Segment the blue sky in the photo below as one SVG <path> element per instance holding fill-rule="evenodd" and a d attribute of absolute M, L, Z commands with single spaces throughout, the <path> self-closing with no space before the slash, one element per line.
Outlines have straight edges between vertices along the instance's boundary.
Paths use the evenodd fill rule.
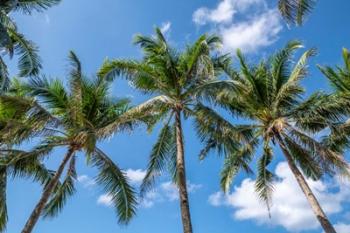
<path fill-rule="evenodd" d="M 278 15 L 275 8 L 276 1 L 264 0 L 192 0 L 127 0 L 77 0 L 73 1 L 63 0 L 61 4 L 43 13 L 32 16 L 13 15 L 23 33 L 39 45 L 44 67 L 43 73 L 53 77 L 65 78 L 68 50 L 74 50 L 81 59 L 85 72 L 92 75 L 96 72 L 105 58 L 133 58 L 141 56 L 140 50 L 132 44 L 132 37 L 137 33 L 152 34 L 154 26 L 160 26 L 174 46 L 180 48 L 205 32 L 215 32 L 224 38 L 224 51 L 233 53 L 238 46 L 246 53 L 250 61 L 254 62 L 281 47 L 290 39 L 299 39 L 305 44 L 306 48 L 317 47 L 319 54 L 310 61 L 310 75 L 304 82 L 308 93 L 317 90 L 329 90 L 326 80 L 315 67 L 316 63 L 333 65 L 341 63 L 341 47 L 350 47 L 350 31 L 347 24 L 350 1 L 319 1 L 316 8 L 302 28 L 288 28 Z M 315 233 L 322 232 L 284 163 L 280 159 L 280 151 L 276 151 L 277 160 L 273 167 L 280 179 L 276 184 L 276 190 L 271 220 L 252 192 L 252 182 L 255 177 L 238 176 L 229 195 L 225 197 L 219 192 L 219 174 L 222 161 L 213 155 L 207 160 L 200 163 L 197 156 L 201 146 L 192 129 L 192 124 L 189 120 L 185 125 L 186 158 L 190 193 L 190 201 L 194 230 L 201 233 L 256 232 L 280 233 L 301 231 Z M 96 170 L 86 168 L 83 157 L 79 155 L 77 193 L 70 200 L 58 218 L 39 221 L 34 232 L 41 233 L 77 232 L 92 233 L 102 232 L 139 233 L 149 232 L 160 233 L 180 233 L 182 230 L 176 193 L 167 176 L 161 178 L 156 188 L 141 205 L 136 216 L 128 226 L 119 226 L 112 208 L 108 207 L 108 197 L 92 182 Z M 158 128 L 151 134 L 147 133 L 144 128 L 138 128 L 135 132 L 116 135 L 110 141 L 102 143 L 101 147 L 109 154 L 118 165 L 127 171 L 134 185 L 137 186 L 144 172 L 151 147 L 156 138 Z M 349 185 L 335 179 L 310 184 L 340 233 L 350 232 L 350 192 Z M 19 232 L 39 197 L 41 188 L 29 180 L 16 180 L 9 181 L 8 197 L 9 221 L 7 232 Z M 117 81 L 112 91 L 115 96 L 129 96 L 136 105 L 147 98 L 134 91 L 124 81 Z M 55 152 L 47 162 L 48 166 L 54 169 L 64 153 L 63 149 Z M 10 61 L 11 74 L 16 74 L 15 61 Z"/>

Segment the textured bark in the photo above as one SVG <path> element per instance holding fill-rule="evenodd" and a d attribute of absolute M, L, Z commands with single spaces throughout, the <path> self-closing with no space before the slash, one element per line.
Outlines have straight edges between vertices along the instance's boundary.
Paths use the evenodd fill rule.
<path fill-rule="evenodd" d="M 74 148 L 70 148 L 66 154 L 63 160 L 55 174 L 52 179 L 47 185 L 45 188 L 39 201 L 32 212 L 24 227 L 22 231 L 22 233 L 31 233 L 41 214 L 47 202 L 58 183 L 59 179 L 61 176 L 67 163 L 75 152 Z"/>
<path fill-rule="evenodd" d="M 175 112 L 176 135 L 177 157 L 177 171 L 178 183 L 180 203 L 181 213 L 183 228 L 183 232 L 186 233 L 192 233 L 192 227 L 190 213 L 188 196 L 186 180 L 184 153 L 183 137 L 181 121 L 181 115 L 179 110 Z"/>
<path fill-rule="evenodd" d="M 333 226 L 330 222 L 329 220 L 309 186 L 306 181 L 303 175 L 298 168 L 293 160 L 293 159 L 283 140 L 279 134 L 278 133 L 277 138 L 280 146 L 287 161 L 289 166 L 297 181 L 299 185 L 306 197 L 313 211 L 325 232 L 326 233 L 336 233 L 336 232 Z"/>

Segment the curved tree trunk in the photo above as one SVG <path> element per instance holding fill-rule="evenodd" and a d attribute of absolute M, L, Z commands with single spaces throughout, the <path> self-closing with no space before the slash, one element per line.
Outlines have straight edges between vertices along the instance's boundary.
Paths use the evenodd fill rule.
<path fill-rule="evenodd" d="M 24 227 L 22 231 L 22 233 L 31 233 L 41 214 L 48 200 L 58 183 L 59 179 L 61 176 L 67 163 L 75 152 L 75 148 L 69 148 L 69 149 L 59 167 L 52 179 L 47 185 L 45 188 L 39 201 L 32 212 Z"/>
<path fill-rule="evenodd" d="M 192 233 L 192 227 L 190 214 L 188 194 L 187 190 L 186 177 L 185 169 L 184 150 L 183 137 L 181 121 L 181 117 L 180 110 L 177 110 L 175 113 L 176 138 L 177 154 L 177 159 L 176 164 L 177 168 L 178 184 L 180 203 L 181 213 L 183 228 L 183 232 L 186 233 Z"/>
<path fill-rule="evenodd" d="M 289 166 L 297 181 L 299 185 L 306 197 L 313 211 L 325 232 L 326 233 L 336 233 L 336 232 L 333 226 L 330 222 L 329 220 L 309 186 L 306 181 L 303 175 L 298 168 L 293 160 L 293 159 L 283 140 L 279 134 L 278 133 L 277 138 L 280 146 L 287 161 Z"/>

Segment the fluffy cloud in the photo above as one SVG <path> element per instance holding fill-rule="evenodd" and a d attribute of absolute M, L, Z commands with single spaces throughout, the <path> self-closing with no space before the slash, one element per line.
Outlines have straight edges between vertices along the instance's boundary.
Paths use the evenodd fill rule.
<path fill-rule="evenodd" d="M 112 196 L 108 194 L 102 194 L 104 195 L 100 195 L 97 200 L 97 203 L 101 205 L 103 205 L 109 207 L 112 205 Z"/>
<path fill-rule="evenodd" d="M 271 220 L 269 217 L 265 206 L 258 198 L 255 192 L 254 181 L 250 179 L 243 180 L 240 186 L 234 188 L 233 192 L 227 195 L 218 192 L 211 195 L 208 200 L 210 204 L 217 207 L 224 205 L 234 208 L 233 217 L 238 220 L 254 220 L 259 224 L 280 225 L 292 232 L 306 230 L 317 229 L 319 225 L 306 199 L 285 162 L 278 164 L 275 172 L 278 178 L 274 185 L 275 190 L 273 194 L 273 204 L 271 208 Z M 343 212 L 342 205 L 350 199 L 350 189 L 349 185 L 341 185 L 340 179 L 336 179 L 331 183 L 324 183 L 326 182 L 308 180 L 308 182 L 321 204 L 325 211 L 329 215 Z M 344 224 L 336 225 L 340 232 L 350 226 Z"/>
<path fill-rule="evenodd" d="M 235 11 L 234 10 L 233 2 L 230 0 L 223 0 L 223 1 L 219 3 L 216 9 L 211 10 L 205 7 L 200 8 L 195 11 L 193 15 L 193 20 L 196 24 L 203 25 L 209 22 L 221 23 L 230 22 L 232 19 L 233 15 Z"/>
<path fill-rule="evenodd" d="M 178 200 L 178 190 L 176 186 L 172 182 L 168 181 L 169 182 L 164 182 L 159 184 L 155 189 L 146 193 L 140 202 L 140 206 L 145 208 L 149 208 L 154 206 L 154 204 L 166 201 L 172 202 L 173 201 Z M 146 174 L 146 171 L 141 169 L 127 169 L 125 172 L 131 184 L 135 186 L 139 186 Z M 110 207 L 112 203 L 112 197 L 108 194 L 103 194 L 98 197 L 97 202 L 98 204 Z M 200 189 L 203 186 L 199 184 L 194 184 L 188 181 L 187 186 L 189 193 L 193 193 Z M 84 176 L 79 177 L 82 183 L 88 182 L 91 180 L 88 176 Z M 83 187 L 88 187 L 87 185 Z"/>
<path fill-rule="evenodd" d="M 260 15 L 249 21 L 233 24 L 227 27 L 223 27 L 218 30 L 221 35 L 223 40 L 224 50 L 229 51 L 236 51 L 238 48 L 247 53 L 254 52 L 260 48 L 265 47 L 272 44 L 277 38 L 278 33 L 281 31 L 282 27 L 279 20 L 279 13 L 275 10 L 270 10 Z"/>
<path fill-rule="evenodd" d="M 193 15 L 193 20 L 197 25 L 214 24 L 215 30 L 222 38 L 225 52 L 234 52 L 239 48 L 247 53 L 252 52 L 269 45 L 276 41 L 279 33 L 283 29 L 277 9 L 269 9 L 266 3 L 266 0 L 222 0 L 215 9 L 210 9 L 203 7 L 196 10 Z"/>
<path fill-rule="evenodd" d="M 87 175 L 80 175 L 82 176 L 78 176 L 77 179 L 78 182 L 83 185 L 84 188 L 90 188 L 94 186 L 96 185 L 94 184 L 96 184 L 94 180 Z"/>
<path fill-rule="evenodd" d="M 336 225 L 335 223 L 335 227 L 334 225 L 336 231 L 338 232 L 336 233 L 349 233 L 350 231 L 350 224 L 338 223 Z"/>
<path fill-rule="evenodd" d="M 163 193 L 167 200 L 171 201 L 178 200 L 179 198 L 178 193 L 178 189 L 176 185 L 169 181 L 170 182 L 165 182 L 160 185 L 161 194 L 162 193 Z M 194 184 L 189 181 L 187 183 L 187 189 L 189 193 L 193 193 L 200 189 L 203 186 L 200 184 Z"/>
<path fill-rule="evenodd" d="M 126 172 L 125 172 L 129 180 L 132 184 L 140 184 L 145 176 L 146 175 L 146 171 L 141 169 L 137 169 L 135 170 L 131 169 L 127 169 Z"/>
<path fill-rule="evenodd" d="M 167 181 L 169 182 L 164 182 L 162 183 L 153 190 L 146 193 L 144 197 L 140 200 L 140 206 L 144 208 L 149 208 L 153 207 L 156 203 L 167 202 L 165 201 L 171 202 L 175 201 L 179 199 L 177 186 L 172 183 L 173 182 Z M 98 204 L 103 205 L 109 207 L 112 205 L 112 197 L 108 194 L 103 194 L 98 197 L 97 202 Z M 198 184 L 194 184 L 188 181 L 188 192 L 190 193 L 194 193 L 202 187 L 202 185 Z"/>

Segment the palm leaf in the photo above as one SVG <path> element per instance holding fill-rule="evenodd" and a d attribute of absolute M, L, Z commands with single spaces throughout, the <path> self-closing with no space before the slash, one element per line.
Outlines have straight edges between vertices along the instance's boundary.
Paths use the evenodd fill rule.
<path fill-rule="evenodd" d="M 75 166 L 76 157 L 74 156 L 73 156 L 70 161 L 67 171 L 66 176 L 62 184 L 58 185 L 58 186 L 55 192 L 52 197 L 48 202 L 46 205 L 43 213 L 44 217 L 53 217 L 57 216 L 64 206 L 67 201 L 68 197 L 72 196 L 75 192 L 75 190 L 74 183 L 77 177 Z"/>
<path fill-rule="evenodd" d="M 18 67 L 20 71 L 19 76 L 21 77 L 38 75 L 41 68 L 41 60 L 38 54 L 38 50 L 36 46 L 32 42 L 28 40 L 21 34 L 12 29 L 8 29 L 10 37 L 11 37 L 14 42 L 15 45 L 14 50 L 19 57 Z"/>
<path fill-rule="evenodd" d="M 56 5 L 62 1 L 60 0 L 18 0 L 17 3 L 17 4 L 14 10 L 19 11 L 20 11 L 26 14 L 30 14 L 34 11 L 41 12 L 48 9 L 49 8 Z"/>
<path fill-rule="evenodd" d="M 229 191 L 230 186 L 233 181 L 235 175 L 242 169 L 248 174 L 252 174 L 253 172 L 250 168 L 249 164 L 251 161 L 253 156 L 256 143 L 256 140 L 252 140 L 252 143 L 245 145 L 239 150 L 230 154 L 225 158 L 223 167 L 221 171 L 221 182 L 220 180 L 222 190 L 226 193 Z"/>
<path fill-rule="evenodd" d="M 258 164 L 258 173 L 255 185 L 256 192 L 258 193 L 260 199 L 265 202 L 269 211 L 270 211 L 271 203 L 271 197 L 274 187 L 273 189 L 273 185 L 274 175 L 267 168 L 267 166 L 271 163 L 273 155 L 272 150 L 272 149 L 269 144 L 269 142 L 265 141 L 264 144 L 262 157 L 259 159 Z"/>
<path fill-rule="evenodd" d="M 279 10 L 284 19 L 290 24 L 292 24 L 301 25 L 304 21 L 307 14 L 311 12 L 311 11 L 314 7 L 316 0 L 279 0 L 278 5 Z"/>
<path fill-rule="evenodd" d="M 112 202 L 117 214 L 120 223 L 128 223 L 135 214 L 137 202 L 135 196 L 135 192 L 132 187 L 128 183 L 127 177 L 124 172 L 120 170 L 116 164 L 110 159 L 108 157 L 104 152 L 97 148 L 94 153 L 92 157 L 92 161 L 94 165 L 98 168 L 99 174 L 96 180 L 99 184 L 103 186 L 108 195 L 112 196 Z"/>
<path fill-rule="evenodd" d="M 141 188 L 141 195 L 143 195 L 153 187 L 156 177 L 160 175 L 166 168 L 166 166 L 171 157 L 176 151 L 176 145 L 174 141 L 175 137 L 173 128 L 167 124 L 163 126 L 163 127 L 158 137 L 157 141 L 153 147 L 149 158 L 149 162 L 147 167 L 147 171 L 142 183 Z"/>

